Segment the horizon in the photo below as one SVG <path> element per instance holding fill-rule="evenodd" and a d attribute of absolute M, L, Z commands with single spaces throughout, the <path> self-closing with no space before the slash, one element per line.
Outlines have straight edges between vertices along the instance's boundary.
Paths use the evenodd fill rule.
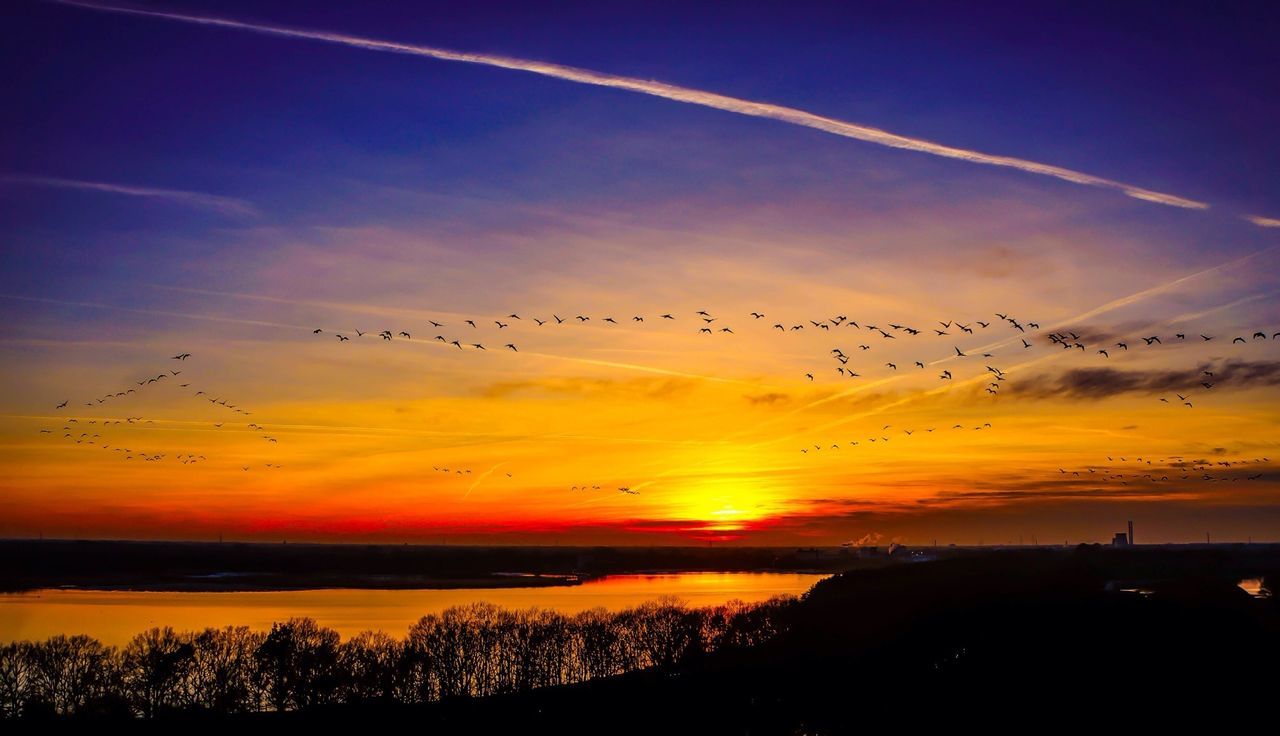
<path fill-rule="evenodd" d="M 1280 70 L 1279 6 L 1213 12 L 1141 2 L 1121 8 L 1037 8 L 992 2 L 963 11 L 927 1 L 893 8 L 615 6 L 547 11 L 499 1 L 432 13 L 390 2 L 367 4 L 170 0 L 142 4 L 32 0 L 5 7 L 3 64 L 16 101 L 0 114 L 0 356 L 0 539 L 417 545 L 444 546 L 1024 547 L 1106 543 L 1132 519 L 1137 545 L 1280 543 L 1280 145 L 1280 102 L 1267 93 Z"/>

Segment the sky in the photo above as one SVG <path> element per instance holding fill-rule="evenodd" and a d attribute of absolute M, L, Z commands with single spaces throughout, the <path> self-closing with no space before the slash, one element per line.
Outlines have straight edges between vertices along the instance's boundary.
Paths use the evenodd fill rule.
<path fill-rule="evenodd" d="M 1280 539 L 1280 111 L 1279 8 L 1266 4 L 974 4 L 741 4 L 729 9 L 670 3 L 425 5 L 414 3 L 157 2 L 111 5 L 30 0 L 0 9 L 0 67 L 9 94 L 0 111 L 0 536 L 558 544 L 1053 544 L 1108 540 L 1132 518 L 1138 543 Z"/>

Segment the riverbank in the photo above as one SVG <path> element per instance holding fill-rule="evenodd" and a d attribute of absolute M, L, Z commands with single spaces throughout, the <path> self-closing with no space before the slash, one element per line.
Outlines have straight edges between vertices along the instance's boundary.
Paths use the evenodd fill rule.
<path fill-rule="evenodd" d="M 0 540 L 0 592 L 19 592 L 44 589 L 179 592 L 235 592 L 337 589 L 404 590 L 490 589 L 571 586 L 608 575 L 690 572 L 778 572 L 824 574 L 892 565 L 899 560 L 881 549 L 736 547 L 584 547 L 400 545 L 356 545 L 44 540 Z"/>

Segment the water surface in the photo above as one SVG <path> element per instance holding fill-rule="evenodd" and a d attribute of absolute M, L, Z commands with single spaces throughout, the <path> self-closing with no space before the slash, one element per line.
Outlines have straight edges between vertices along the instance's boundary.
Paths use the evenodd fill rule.
<path fill-rule="evenodd" d="M 58 634 L 88 634 L 107 644 L 121 646 L 137 633 L 154 626 L 170 626 L 182 631 L 241 624 L 261 631 L 292 616 L 308 616 L 339 631 L 344 638 L 368 629 L 379 629 L 399 637 L 422 615 L 481 600 L 514 609 L 541 607 L 571 613 L 596 607 L 619 610 L 664 596 L 676 596 L 692 606 L 718 605 L 734 599 L 753 603 L 778 595 L 800 595 L 826 575 L 778 573 L 682 573 L 652 575 L 613 575 L 574 586 L 433 590 L 389 590 L 333 589 L 298 591 L 194 592 L 100 591 L 59 589 L 0 595 L 0 641 L 37 640 Z"/>

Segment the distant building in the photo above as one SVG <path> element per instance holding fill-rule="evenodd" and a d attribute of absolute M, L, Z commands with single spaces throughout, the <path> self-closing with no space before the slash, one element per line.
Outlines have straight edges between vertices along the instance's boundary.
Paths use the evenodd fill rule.
<path fill-rule="evenodd" d="M 1130 546 L 1129 536 L 1125 532 L 1116 532 L 1111 543 L 1113 547 L 1125 547 Z"/>

